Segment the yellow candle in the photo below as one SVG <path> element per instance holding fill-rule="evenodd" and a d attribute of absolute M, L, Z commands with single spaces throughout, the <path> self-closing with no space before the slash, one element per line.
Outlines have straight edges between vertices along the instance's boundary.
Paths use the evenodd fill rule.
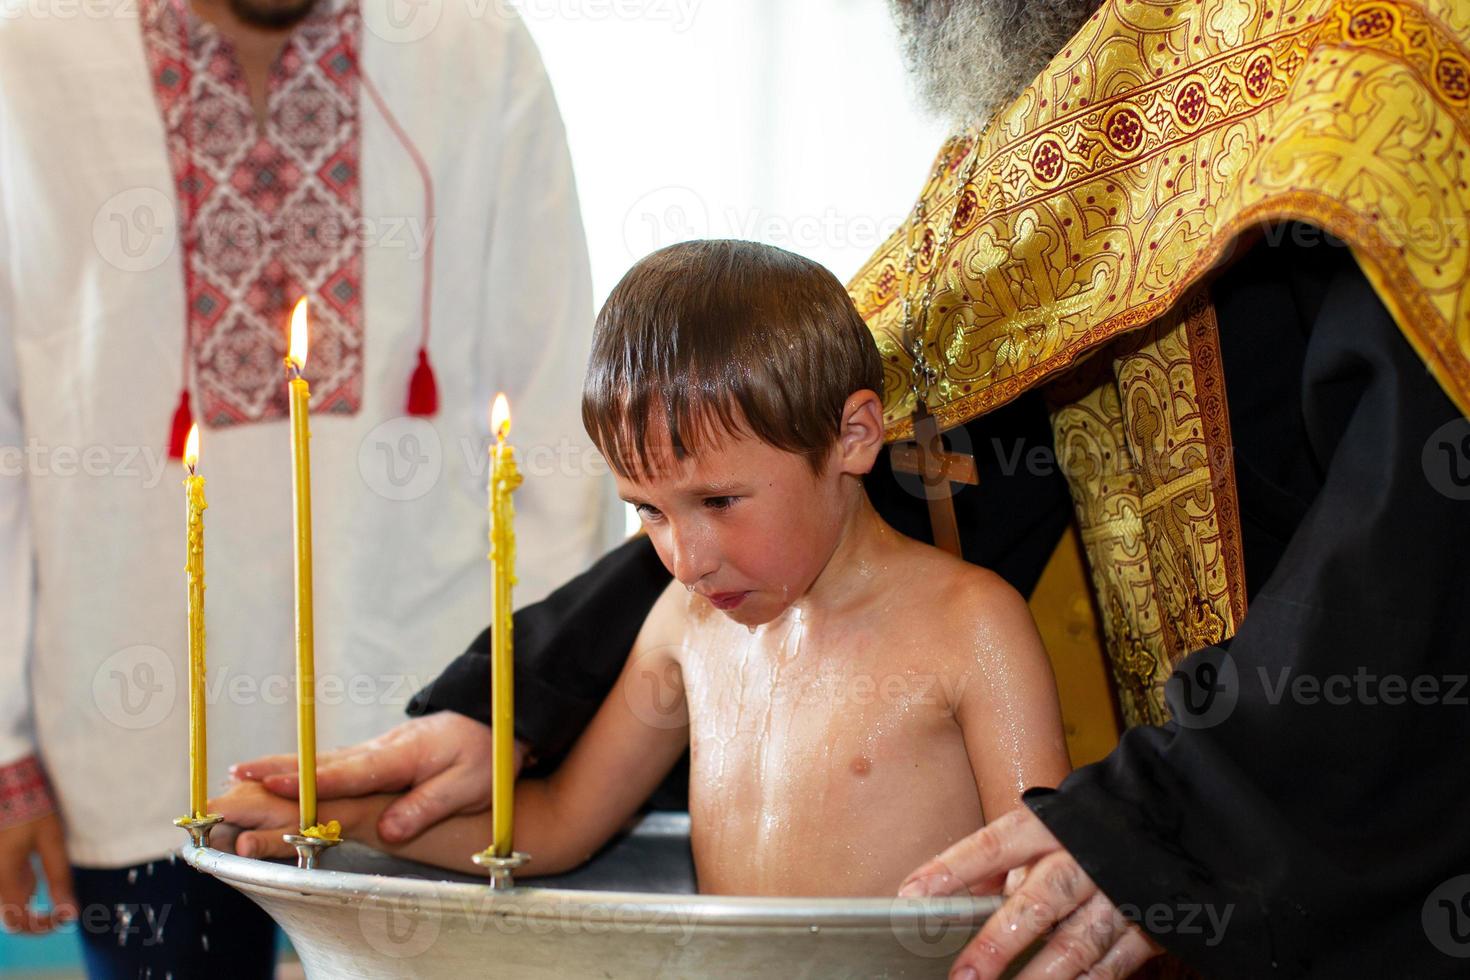
<path fill-rule="evenodd" d="M 296 305 L 291 316 L 289 351 L 287 357 L 291 443 L 293 467 L 293 500 L 296 662 L 297 673 L 299 814 L 301 832 L 316 830 L 316 739 L 314 689 L 314 645 L 312 587 L 311 509 L 308 407 L 310 395 L 308 384 L 302 376 L 307 356 L 307 301 L 303 297 Z"/>
<path fill-rule="evenodd" d="M 207 790 L 207 750 L 205 704 L 204 536 L 203 513 L 207 506 L 204 478 L 197 474 L 199 433 L 197 423 L 189 432 L 184 458 L 188 473 L 185 480 L 187 513 L 187 544 L 186 571 L 188 586 L 188 653 L 190 760 L 190 819 L 199 820 L 206 818 Z"/>
<path fill-rule="evenodd" d="M 492 686 L 493 764 L 492 808 L 494 856 L 503 858 L 512 855 L 514 791 L 514 693 L 512 615 L 512 588 L 515 583 L 515 549 L 513 492 L 522 482 L 508 438 L 510 423 L 509 405 L 504 393 L 495 399 L 491 422 L 497 443 L 491 451 L 491 466 L 489 486 L 490 535 L 490 559 L 492 563 Z"/>

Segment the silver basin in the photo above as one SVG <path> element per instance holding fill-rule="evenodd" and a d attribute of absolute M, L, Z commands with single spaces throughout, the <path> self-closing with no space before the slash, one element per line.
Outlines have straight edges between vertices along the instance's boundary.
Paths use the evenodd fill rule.
<path fill-rule="evenodd" d="M 510 978 L 791 977 L 945 977 L 952 958 L 999 903 L 995 898 L 902 899 L 754 898 L 695 895 L 686 814 L 651 814 L 578 871 L 556 877 L 519 879 L 516 890 L 492 893 L 485 881 L 399 860 L 349 842 L 328 852 L 319 871 L 302 871 L 290 865 L 244 858 L 207 848 L 184 847 L 181 854 L 190 865 L 231 884 L 264 908 L 289 935 L 310 979 L 506 977 Z"/>

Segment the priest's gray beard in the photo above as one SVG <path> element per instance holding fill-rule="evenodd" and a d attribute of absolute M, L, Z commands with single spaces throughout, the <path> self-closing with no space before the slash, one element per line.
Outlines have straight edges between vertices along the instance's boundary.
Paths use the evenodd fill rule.
<path fill-rule="evenodd" d="M 984 122 L 1018 95 L 1077 32 L 1101 0 L 889 0 L 902 42 L 905 60 L 916 81 L 919 97 L 927 109 L 959 129 Z"/>

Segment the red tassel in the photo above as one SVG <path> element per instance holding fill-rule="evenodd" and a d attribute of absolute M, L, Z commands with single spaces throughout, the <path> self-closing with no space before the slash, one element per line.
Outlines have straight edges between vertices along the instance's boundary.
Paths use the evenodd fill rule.
<path fill-rule="evenodd" d="M 418 352 L 418 362 L 410 381 L 407 404 L 407 413 L 412 416 L 432 416 L 437 412 L 438 404 L 437 384 L 433 370 L 429 362 L 426 348 L 421 347 Z"/>
<path fill-rule="evenodd" d="M 182 460 L 188 435 L 193 423 L 193 419 L 189 391 L 186 386 L 181 392 L 179 403 L 173 418 L 169 447 L 169 458 L 175 460 Z"/>

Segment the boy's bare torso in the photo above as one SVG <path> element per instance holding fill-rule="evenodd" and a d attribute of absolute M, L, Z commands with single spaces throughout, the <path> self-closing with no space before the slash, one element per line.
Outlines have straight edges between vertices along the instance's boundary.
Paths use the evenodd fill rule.
<path fill-rule="evenodd" d="M 974 629 L 955 632 L 944 604 L 954 581 L 978 572 L 925 546 L 910 543 L 900 554 L 903 574 L 886 578 L 879 601 L 856 602 L 839 612 L 804 613 L 799 606 L 752 633 L 675 584 L 666 598 L 682 615 L 683 637 L 662 651 L 679 665 L 690 720 L 693 845 L 701 892 L 730 894 L 892 895 L 909 870 L 983 824 L 982 804 L 955 709 L 968 684 L 975 683 Z"/>

